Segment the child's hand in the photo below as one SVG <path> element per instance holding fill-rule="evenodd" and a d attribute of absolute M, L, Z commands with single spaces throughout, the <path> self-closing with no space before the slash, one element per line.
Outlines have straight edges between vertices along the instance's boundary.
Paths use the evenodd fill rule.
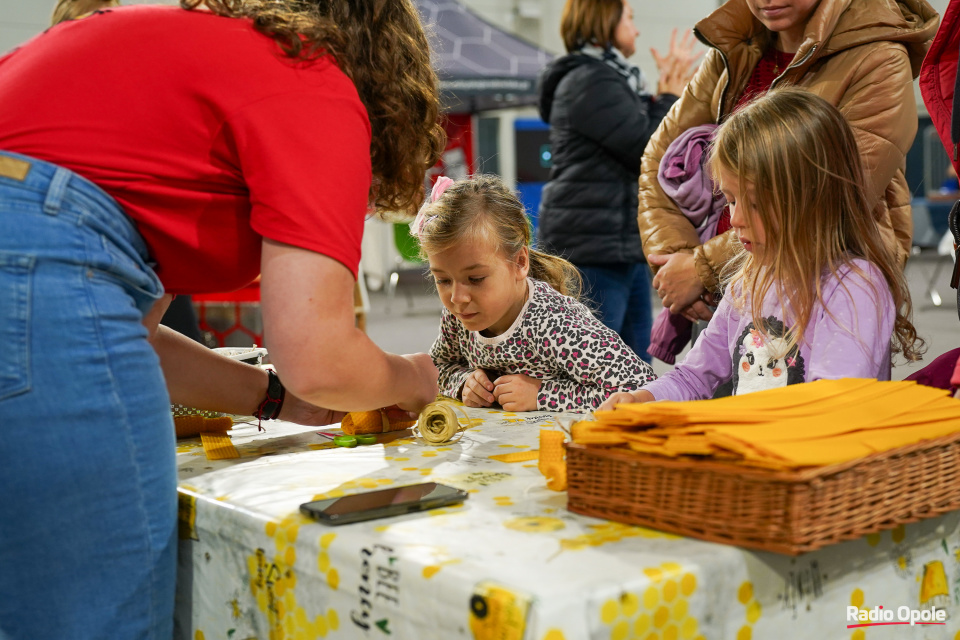
<path fill-rule="evenodd" d="M 600 406 L 598 410 L 609 410 L 613 409 L 615 405 L 622 403 L 641 403 L 654 401 L 655 397 L 648 391 L 641 389 L 633 392 L 618 392 L 608 397 Z"/>
<path fill-rule="evenodd" d="M 461 394 L 461 399 L 466 406 L 473 407 L 489 407 L 495 402 L 494 389 L 494 384 L 491 382 L 483 369 L 477 368 L 466 378 Z"/>
<path fill-rule="evenodd" d="M 502 376 L 496 379 L 493 393 L 498 403 L 507 411 L 531 411 L 537 409 L 537 398 L 542 381 L 523 374 L 516 374 Z"/>

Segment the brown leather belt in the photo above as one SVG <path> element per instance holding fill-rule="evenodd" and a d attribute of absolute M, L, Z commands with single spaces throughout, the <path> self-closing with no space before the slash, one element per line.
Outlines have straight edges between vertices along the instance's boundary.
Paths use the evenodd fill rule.
<path fill-rule="evenodd" d="M 0 177 L 13 179 L 22 182 L 24 181 L 31 167 L 31 162 L 7 156 L 0 155 Z"/>

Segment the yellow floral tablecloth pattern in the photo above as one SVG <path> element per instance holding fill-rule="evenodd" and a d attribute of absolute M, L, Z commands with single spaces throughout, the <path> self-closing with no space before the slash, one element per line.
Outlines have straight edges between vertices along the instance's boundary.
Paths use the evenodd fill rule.
<path fill-rule="evenodd" d="M 688 539 L 652 530 L 572 514 L 565 510 L 566 494 L 548 490 L 535 462 L 505 463 L 489 456 L 537 449 L 540 428 L 558 429 L 555 414 L 466 409 L 471 425 L 458 441 L 442 446 L 429 446 L 406 432 L 386 443 L 347 449 L 334 446 L 314 428 L 273 421 L 260 433 L 255 424 L 237 424 L 231 434 L 240 459 L 208 461 L 198 439 L 179 442 L 180 546 L 175 636 L 184 640 L 264 640 L 330 638 L 522 640 L 755 640 L 828 639 L 875 640 L 910 638 L 960 640 L 960 513 L 953 513 L 793 558 Z M 463 505 L 399 517 L 329 528 L 299 515 L 299 505 L 306 501 L 428 480 L 453 485 L 471 492 Z M 879 606 L 946 609 L 949 619 L 942 625 L 849 627 L 849 609 L 868 611 Z"/>

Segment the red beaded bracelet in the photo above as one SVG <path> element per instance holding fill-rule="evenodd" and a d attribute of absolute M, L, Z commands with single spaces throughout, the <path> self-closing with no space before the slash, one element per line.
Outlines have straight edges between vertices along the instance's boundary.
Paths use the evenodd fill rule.
<path fill-rule="evenodd" d="M 268 385 L 266 397 L 259 406 L 254 415 L 258 420 L 269 420 L 276 419 L 279 415 L 282 408 L 285 397 L 285 390 L 276 372 L 271 369 L 267 369 L 268 379 Z"/>

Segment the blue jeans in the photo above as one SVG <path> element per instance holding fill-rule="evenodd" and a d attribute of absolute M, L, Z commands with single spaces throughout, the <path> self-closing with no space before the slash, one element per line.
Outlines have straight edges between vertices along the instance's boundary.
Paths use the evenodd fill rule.
<path fill-rule="evenodd" d="M 649 360 L 647 352 L 653 323 L 650 276 L 648 266 L 643 263 L 628 263 L 626 264 L 592 265 L 588 266 L 577 265 L 584 279 L 584 297 L 592 302 L 592 308 L 599 319 L 608 327 L 617 332 L 628 346 L 642 359 Z"/>
<path fill-rule="evenodd" d="M 176 504 L 175 438 L 168 395 L 159 362 L 142 323 L 143 314 L 164 292 L 149 262 L 146 245 L 118 204 L 98 187 L 64 168 L 0 151 L 0 639 L 171 639 L 175 582 Z"/>

